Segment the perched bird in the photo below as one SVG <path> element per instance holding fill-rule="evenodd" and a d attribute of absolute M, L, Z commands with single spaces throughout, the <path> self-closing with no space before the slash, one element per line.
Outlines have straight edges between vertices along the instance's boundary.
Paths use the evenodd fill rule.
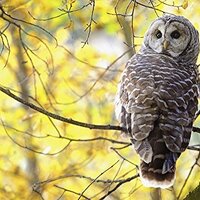
<path fill-rule="evenodd" d="M 139 173 L 143 184 L 149 187 L 155 187 L 166 188 L 173 185 L 175 177 L 175 169 L 176 162 L 181 153 L 186 149 L 189 143 L 198 102 L 197 69 L 196 63 L 199 51 L 199 43 L 198 32 L 189 20 L 181 16 L 165 14 L 165 15 L 156 19 L 151 25 L 145 35 L 143 44 L 140 51 L 129 60 L 122 74 L 115 101 L 115 112 L 121 126 L 125 128 L 136 151 L 139 155 L 141 160 Z"/>

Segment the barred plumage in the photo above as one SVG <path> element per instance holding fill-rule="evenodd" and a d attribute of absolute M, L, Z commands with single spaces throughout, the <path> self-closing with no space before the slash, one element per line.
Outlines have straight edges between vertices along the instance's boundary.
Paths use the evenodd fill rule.
<path fill-rule="evenodd" d="M 196 62 L 199 51 L 198 33 L 189 21 L 183 17 L 171 15 L 166 15 L 157 19 L 150 27 L 145 37 L 143 46 L 140 52 L 132 57 L 128 62 L 121 78 L 116 99 L 116 114 L 117 118 L 120 122 L 121 126 L 126 127 L 136 151 L 139 155 L 141 159 L 140 170 L 140 177 L 145 186 L 166 188 L 172 185 L 175 177 L 175 167 L 176 161 L 180 155 L 188 146 L 192 129 L 192 126 L 197 108 L 198 87 L 197 86 L 197 67 Z M 159 30 L 163 36 L 162 39 L 154 37 Z M 181 36 L 173 39 L 172 35 L 176 30 Z M 168 47 L 164 49 L 164 44 L 167 40 Z"/>

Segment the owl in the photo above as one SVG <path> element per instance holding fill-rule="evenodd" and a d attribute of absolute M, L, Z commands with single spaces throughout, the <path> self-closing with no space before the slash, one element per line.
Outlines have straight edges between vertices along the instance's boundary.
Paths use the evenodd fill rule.
<path fill-rule="evenodd" d="M 196 63 L 199 51 L 199 45 L 198 32 L 189 20 L 181 16 L 165 14 L 161 17 L 157 18 L 150 26 L 145 35 L 143 44 L 139 52 L 132 57 L 128 62 L 122 74 L 115 101 L 115 112 L 121 126 L 126 129 L 134 148 L 141 160 L 139 172 L 141 180 L 144 186 L 151 187 L 167 188 L 173 185 L 175 177 L 176 162 L 180 155 L 187 147 L 189 143 L 198 102 L 197 69 Z"/>

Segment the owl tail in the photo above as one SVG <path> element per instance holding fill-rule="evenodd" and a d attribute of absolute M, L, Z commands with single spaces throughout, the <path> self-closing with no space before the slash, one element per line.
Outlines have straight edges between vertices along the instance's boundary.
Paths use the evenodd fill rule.
<path fill-rule="evenodd" d="M 167 188 L 173 185 L 175 178 L 175 167 L 176 161 L 180 154 L 176 153 L 169 152 L 169 154 L 161 155 L 163 154 L 155 155 L 150 163 L 145 163 L 147 162 L 142 161 L 140 165 L 140 177 L 142 182 L 144 186 L 148 187 L 163 188 Z"/>

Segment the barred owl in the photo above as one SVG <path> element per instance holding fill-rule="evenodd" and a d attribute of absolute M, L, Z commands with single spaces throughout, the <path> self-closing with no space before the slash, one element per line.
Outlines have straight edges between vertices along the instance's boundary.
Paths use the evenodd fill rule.
<path fill-rule="evenodd" d="M 194 27 L 189 20 L 181 16 L 170 15 L 165 14 L 164 16 L 160 17 L 153 22 L 145 35 L 143 44 L 140 51 L 129 60 L 122 74 L 115 101 L 115 110 L 116 116 L 120 123 L 120 125 L 126 129 L 135 150 L 139 155 L 141 160 L 139 173 L 142 183 L 148 187 L 155 187 L 166 188 L 173 185 L 175 177 L 175 168 L 176 162 L 181 153 L 188 147 L 198 102 L 197 71 L 197 67 L 196 63 L 199 51 L 199 45 L 198 32 Z"/>

